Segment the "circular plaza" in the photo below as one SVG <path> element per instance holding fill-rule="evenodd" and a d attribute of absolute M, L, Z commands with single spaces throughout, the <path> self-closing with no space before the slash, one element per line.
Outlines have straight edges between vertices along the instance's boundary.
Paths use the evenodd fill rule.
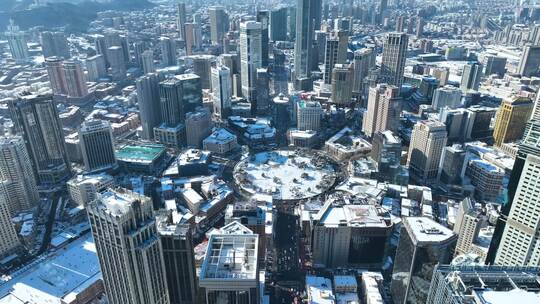
<path fill-rule="evenodd" d="M 294 201 L 301 200 L 317 196 L 327 191 L 334 185 L 336 178 L 336 172 L 334 164 L 328 157 L 321 153 L 303 149 L 301 150 L 281 150 L 262 152 L 251 155 L 237 164 L 234 170 L 234 180 L 239 190 L 245 195 L 263 194 L 270 195 L 276 200 L 287 201 Z"/>

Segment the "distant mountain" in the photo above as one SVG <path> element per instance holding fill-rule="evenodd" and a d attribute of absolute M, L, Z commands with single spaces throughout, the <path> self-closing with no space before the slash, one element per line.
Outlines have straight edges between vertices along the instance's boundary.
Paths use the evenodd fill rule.
<path fill-rule="evenodd" d="M 10 18 L 14 19 L 16 23 L 23 29 L 30 28 L 36 26 L 43 26 L 47 28 L 56 27 L 66 27 L 67 31 L 72 32 L 82 32 L 86 31 L 88 26 L 91 21 L 95 20 L 99 11 L 112 10 L 127 11 L 144 9 L 153 7 L 153 4 L 146 0 L 115 0 L 109 3 L 101 3 L 93 1 L 87 1 L 77 4 L 64 2 L 54 3 L 50 3 L 45 6 L 30 9 L 5 11 L 0 13 L 0 31 L 6 28 Z M 15 2 L 15 0 L 0 0 L 3 6 L 11 1 Z"/>

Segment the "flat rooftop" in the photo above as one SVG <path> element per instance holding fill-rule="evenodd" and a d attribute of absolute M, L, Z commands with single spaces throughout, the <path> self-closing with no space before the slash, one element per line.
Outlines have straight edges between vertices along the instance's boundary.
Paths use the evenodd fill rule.
<path fill-rule="evenodd" d="M 258 236 L 255 234 L 212 234 L 209 240 L 206 255 L 200 273 L 200 280 L 202 284 L 206 280 L 257 280 L 257 266 Z"/>
<path fill-rule="evenodd" d="M 310 302 L 314 304 L 335 304 L 335 297 L 332 291 L 332 285 L 330 279 L 308 275 L 306 278 L 306 289 Z"/>
<path fill-rule="evenodd" d="M 321 219 L 320 223 L 327 227 L 336 227 L 345 224 L 349 227 L 377 227 L 384 228 L 389 227 L 384 218 L 380 215 L 375 206 L 371 205 L 347 205 L 343 206 L 333 206 L 328 208 Z"/>
<path fill-rule="evenodd" d="M 457 236 L 449 229 L 437 223 L 433 220 L 429 218 L 425 217 L 406 217 L 402 219 L 405 226 L 416 242 L 414 243 L 439 243 L 449 241 Z"/>
<path fill-rule="evenodd" d="M 143 145 L 128 145 L 121 148 L 116 151 L 116 158 L 122 161 L 135 162 L 151 162 L 160 157 L 165 152 L 165 148 L 163 145 L 153 144 Z"/>
<path fill-rule="evenodd" d="M 18 271 L 12 274 L 10 280 L 0 282 L 0 303 L 5 304 L 21 303 L 32 304 L 61 303 L 62 298 L 73 297 L 73 293 L 78 293 L 95 282 L 101 279 L 101 272 L 94 242 L 92 235 L 89 233 L 84 236 L 71 243 L 48 256 L 40 258 L 33 263 Z"/>

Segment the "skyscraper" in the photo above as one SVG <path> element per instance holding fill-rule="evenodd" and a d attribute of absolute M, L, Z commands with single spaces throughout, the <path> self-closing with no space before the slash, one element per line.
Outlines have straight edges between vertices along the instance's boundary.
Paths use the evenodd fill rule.
<path fill-rule="evenodd" d="M 107 49 L 107 57 L 109 64 L 111 68 L 111 76 L 114 81 L 121 81 L 125 79 L 127 70 L 126 67 L 126 63 L 124 60 L 124 56 L 122 47 L 118 46 L 112 46 Z"/>
<path fill-rule="evenodd" d="M 269 25 L 270 29 L 270 33 L 269 33 L 271 41 L 287 41 L 287 28 L 288 10 L 285 6 L 271 11 L 270 14 L 270 23 Z"/>
<path fill-rule="evenodd" d="M 224 35 L 229 29 L 229 17 L 225 10 L 224 6 L 213 6 L 208 8 L 208 12 L 210 21 L 210 28 L 211 40 L 213 44 L 221 45 L 223 42 Z"/>
<path fill-rule="evenodd" d="M 438 111 L 439 110 L 446 107 L 451 108 L 458 108 L 461 104 L 462 94 L 461 90 L 453 86 L 448 85 L 443 87 L 437 88 L 434 92 L 432 102 L 432 108 Z"/>
<path fill-rule="evenodd" d="M 402 223 L 400 234 L 392 276 L 391 289 L 394 302 L 402 304 L 409 303 L 425 303 L 427 299 L 433 272 L 437 264 L 447 264 L 451 261 L 455 246 L 457 237 L 452 231 L 429 218 L 425 217 L 404 217 Z"/>
<path fill-rule="evenodd" d="M 116 190 L 108 190 L 98 195 L 98 199 L 86 206 L 101 268 L 105 290 L 110 304 L 166 304 L 170 303 L 168 294 L 162 246 L 161 246 L 152 207 L 152 203 L 150 199 L 125 189 L 120 188 Z"/>
<path fill-rule="evenodd" d="M 540 46 L 538 45 L 535 46 L 531 45 L 526 45 L 523 50 L 522 56 L 519 63 L 518 69 L 518 73 L 523 76 L 527 77 L 540 75 Z"/>
<path fill-rule="evenodd" d="M 187 22 L 186 15 L 186 6 L 184 2 L 179 2 L 177 5 L 177 29 L 179 33 L 179 37 L 180 39 L 185 41 L 186 39 L 185 23 Z"/>
<path fill-rule="evenodd" d="M 70 51 L 67 39 L 64 33 L 60 32 L 42 32 L 40 35 L 40 41 L 42 48 L 42 53 L 45 58 L 54 56 L 61 57 L 65 59 L 70 59 Z"/>
<path fill-rule="evenodd" d="M 480 81 L 483 75 L 482 70 L 483 68 L 481 64 L 476 62 L 472 62 L 465 65 L 463 69 L 463 72 L 460 86 L 461 90 L 465 91 L 469 90 L 473 90 L 477 91 L 479 87 Z"/>
<path fill-rule="evenodd" d="M 395 86 L 388 86 L 384 84 L 378 84 L 377 86 L 369 89 L 369 94 L 367 110 L 364 115 L 362 130 L 367 136 L 372 137 L 375 132 L 390 130 L 396 132 L 398 127 L 401 110 L 401 99 L 399 96 L 399 89 Z"/>
<path fill-rule="evenodd" d="M 6 257 L 16 252 L 22 247 L 17 234 L 11 220 L 11 216 L 9 208 L 9 200 L 8 193 L 7 189 L 8 187 L 4 185 L 4 181 L 0 181 L 0 246 L 0 259 Z"/>
<path fill-rule="evenodd" d="M 494 142 L 495 146 L 500 146 L 504 143 L 519 140 L 521 139 L 524 133 L 526 124 L 532 113 L 534 104 L 528 97 L 518 97 L 516 96 L 512 98 L 504 100 L 497 112 L 493 134 Z"/>
<path fill-rule="evenodd" d="M 184 124 L 186 112 L 187 113 L 192 111 L 202 104 L 202 91 L 200 81 L 200 77 L 194 74 L 182 74 L 160 82 L 159 87 L 160 107 L 162 116 L 161 121 L 171 126 L 176 126 L 179 124 Z"/>
<path fill-rule="evenodd" d="M 19 26 L 15 25 L 13 20 L 10 20 L 10 26 L 9 24 L 5 33 L 12 56 L 17 62 L 21 62 L 26 60 L 29 58 L 28 47 L 26 38 L 26 34 L 24 32 L 20 31 Z"/>
<path fill-rule="evenodd" d="M 332 84 L 332 72 L 335 64 L 345 64 L 347 61 L 347 53 L 348 35 L 346 31 L 335 31 L 326 39 L 325 58 L 324 62 L 325 64 L 324 80 L 326 84 Z"/>
<path fill-rule="evenodd" d="M 64 137 L 57 110 L 56 105 L 51 96 L 24 95 L 17 100 L 10 103 L 10 109 L 12 118 L 16 129 L 24 138 L 31 159 L 33 163 L 32 167 L 38 180 L 38 184 L 48 190 L 53 190 L 51 186 L 56 186 L 61 185 L 68 180 L 71 174 L 71 170 L 69 160 L 66 153 Z"/>
<path fill-rule="evenodd" d="M 219 66 L 211 69 L 212 83 L 212 89 L 214 101 L 214 113 L 218 115 L 222 119 L 226 118 L 230 109 L 232 92 L 231 91 L 232 88 L 230 72 L 229 68 L 223 66 Z"/>
<path fill-rule="evenodd" d="M 300 130 L 308 130 L 319 131 L 321 122 L 321 118 L 323 114 L 323 110 L 320 103 L 315 101 L 311 101 L 307 102 L 302 100 L 297 104 L 297 128 Z"/>
<path fill-rule="evenodd" d="M 168 37 L 162 37 L 158 40 L 160 41 L 161 51 L 161 56 L 162 60 L 161 61 L 162 65 L 166 67 L 168 66 L 172 66 L 177 64 L 176 55 L 176 45 L 175 41 Z"/>
<path fill-rule="evenodd" d="M 153 139 L 153 129 L 161 123 L 161 118 L 160 99 L 158 86 L 159 80 L 158 76 L 155 74 L 147 74 L 137 79 L 136 84 L 139 112 L 142 128 L 142 138 L 148 140 Z"/>
<path fill-rule="evenodd" d="M 423 120 L 416 123 L 413 130 L 410 143 L 407 162 L 412 178 L 421 181 L 428 182 L 437 178 L 440 159 L 447 140 L 447 133 L 445 125 L 439 121 L 427 120 Z"/>
<path fill-rule="evenodd" d="M 353 72 L 351 64 L 336 64 L 333 69 L 332 73 L 331 98 L 334 103 L 338 104 L 347 105 L 352 102 L 352 88 L 351 84 L 353 80 Z"/>
<path fill-rule="evenodd" d="M 85 76 L 80 62 L 72 61 L 66 61 L 63 65 L 63 70 L 65 74 L 65 78 L 67 89 L 67 96 L 69 97 L 80 98 L 88 95 L 88 88 L 86 82 Z"/>
<path fill-rule="evenodd" d="M 407 52 L 408 42 L 408 34 L 394 32 L 386 34 L 383 45 L 383 50 L 381 68 L 381 76 L 385 82 L 391 85 L 395 85 L 400 90 L 402 85 Z"/>
<path fill-rule="evenodd" d="M 186 145 L 189 147 L 200 148 L 203 140 L 204 139 L 211 134 L 211 115 L 207 108 L 200 107 L 195 111 L 187 113 L 185 118 L 186 138 Z"/>
<path fill-rule="evenodd" d="M 540 207 L 538 203 L 538 198 L 540 195 L 540 184 L 538 181 L 538 170 L 540 170 L 540 157 L 530 154 L 526 156 L 525 161 L 513 200 L 508 218 L 497 253 L 495 260 L 495 264 L 501 265 L 524 266 L 540 266 L 540 245 L 538 241 L 540 234 Z"/>
<path fill-rule="evenodd" d="M 45 59 L 45 63 L 47 70 L 47 72 L 51 86 L 52 91 L 54 95 L 67 95 L 67 84 L 63 64 L 63 60 L 58 57 L 50 57 Z"/>
<path fill-rule="evenodd" d="M 93 56 L 86 59 L 87 77 L 88 81 L 94 82 L 98 82 L 101 79 L 107 77 L 107 73 L 105 57 L 102 55 L 98 54 L 98 55 Z"/>
<path fill-rule="evenodd" d="M 154 55 L 152 50 L 147 50 L 142 53 L 141 59 L 142 57 L 142 66 L 144 74 L 154 73 L 155 72 L 154 59 Z"/>
<path fill-rule="evenodd" d="M 354 66 L 354 75 L 353 90 L 353 94 L 357 96 L 361 96 L 363 91 L 363 84 L 364 80 L 368 75 L 369 71 L 375 64 L 375 55 L 372 48 L 365 48 L 355 51 L 353 64 Z"/>
<path fill-rule="evenodd" d="M 505 57 L 501 57 L 490 55 L 486 57 L 485 70 L 485 75 L 488 76 L 495 74 L 500 78 L 504 77 L 505 71 L 506 73 L 506 68 L 507 58 Z"/>
<path fill-rule="evenodd" d="M 114 146 L 112 130 L 109 122 L 95 119 L 97 120 L 88 120 L 82 123 L 78 133 L 85 170 L 89 172 L 94 172 L 113 169 L 118 166 L 114 152 Z"/>
<path fill-rule="evenodd" d="M 157 227 L 163 252 L 168 289 L 169 296 L 171 304 L 192 304 L 197 302 L 197 289 L 198 289 L 196 268 L 195 267 L 194 246 L 189 226 L 178 223 L 175 223 L 175 215 L 168 211 L 160 210 L 156 216 Z"/>
<path fill-rule="evenodd" d="M 321 0 L 297 0 L 296 15 L 295 23 L 296 27 L 294 57 L 295 71 L 294 75 L 297 89 L 302 89 L 301 87 L 307 85 L 304 83 L 308 82 L 307 87 L 310 87 L 311 67 L 313 52 L 313 44 L 314 32 L 316 29 L 317 19 L 320 28 Z"/>
<path fill-rule="evenodd" d="M 268 113 L 270 105 L 270 76 L 267 68 L 259 68 L 256 72 L 256 82 L 255 84 L 256 98 L 254 103 L 251 103 L 253 113 L 258 113 L 256 114 L 262 115 Z"/>
<path fill-rule="evenodd" d="M 211 89 L 211 71 L 212 63 L 216 61 L 216 57 L 211 55 L 195 55 L 190 58 L 193 60 L 193 73 L 199 76 L 201 84 L 202 89 Z"/>
<path fill-rule="evenodd" d="M 267 10 L 257 11 L 256 20 L 257 22 L 261 23 L 261 63 L 262 67 L 267 67 L 269 58 L 269 26 L 270 12 Z"/>
<path fill-rule="evenodd" d="M 248 102 L 253 103 L 256 101 L 256 85 L 257 69 L 262 67 L 262 56 L 261 23 L 252 21 L 248 21 L 240 25 L 240 49 L 242 92 Z"/>
<path fill-rule="evenodd" d="M 23 138 L 19 136 L 11 137 L 0 137 L 0 181 L 5 187 L 6 197 L 3 198 L 5 202 L 0 202 L 0 205 L 5 204 L 8 209 L 9 214 L 13 214 L 33 208 L 39 202 L 39 196 L 36 184 L 36 181 L 30 158 L 26 147 Z"/>

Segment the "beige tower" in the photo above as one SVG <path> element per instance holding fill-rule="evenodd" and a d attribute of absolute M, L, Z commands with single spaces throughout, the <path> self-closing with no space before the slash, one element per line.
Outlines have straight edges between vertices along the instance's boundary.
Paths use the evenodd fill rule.
<path fill-rule="evenodd" d="M 438 121 L 424 120 L 418 122 L 414 127 L 409 148 L 407 164 L 409 165 L 411 176 L 414 179 L 425 182 L 437 179 L 439 164 L 442 153 L 447 141 L 447 133 L 445 125 Z"/>
<path fill-rule="evenodd" d="M 533 103 L 530 98 L 522 97 L 515 97 L 511 99 L 504 100 L 497 113 L 493 134 L 495 145 L 500 146 L 504 143 L 519 140 L 522 138 L 525 129 L 526 123 L 529 119 L 533 110 Z"/>
<path fill-rule="evenodd" d="M 362 130 L 366 135 L 371 137 L 375 133 L 379 131 L 387 131 L 385 130 L 397 131 L 401 109 L 401 99 L 399 96 L 399 89 L 395 86 L 383 84 L 378 84 L 377 86 L 369 89 L 368 106 L 364 116 Z"/>

